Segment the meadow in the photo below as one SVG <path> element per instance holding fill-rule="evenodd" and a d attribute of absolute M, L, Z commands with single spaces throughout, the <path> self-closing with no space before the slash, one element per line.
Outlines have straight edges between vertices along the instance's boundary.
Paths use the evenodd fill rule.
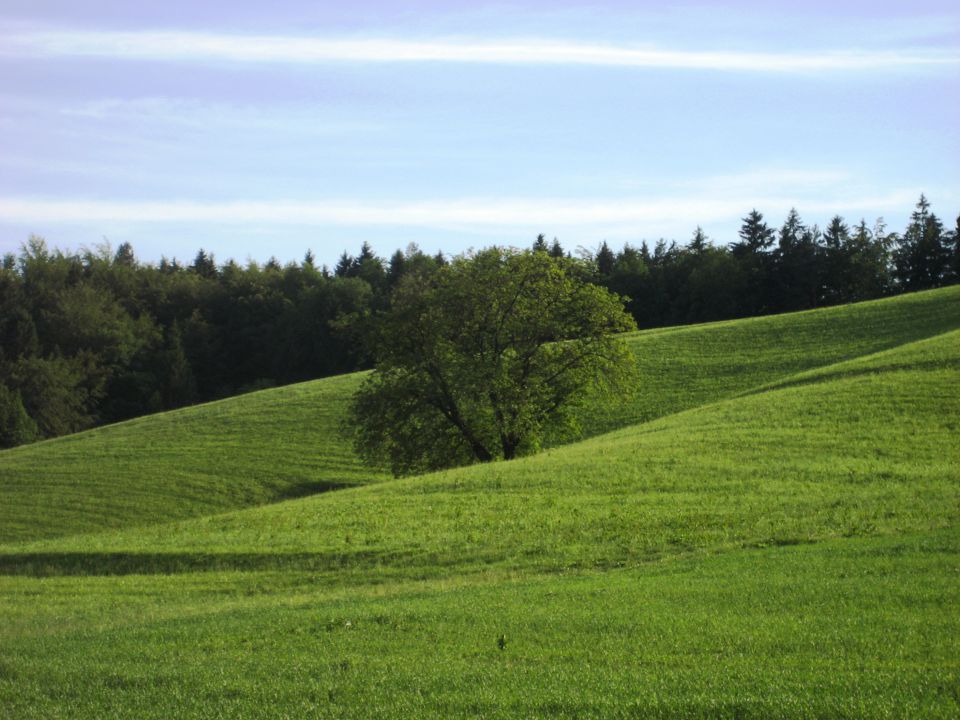
<path fill-rule="evenodd" d="M 348 399 L 362 380 L 362 374 L 350 374 L 246 395 L 138 419 L 0 452 L 0 542 L 27 540 L 194 517 L 389 479 L 389 473 L 361 465 L 338 430 Z M 637 358 L 639 377 L 635 394 L 617 403 L 583 407 L 579 413 L 585 438 L 662 417 L 733 396 L 789 376 L 932 336 L 960 327 L 960 293 L 947 289 L 808 312 L 631 333 L 626 339 Z"/>
<path fill-rule="evenodd" d="M 629 339 L 642 376 L 637 394 L 618 404 L 583 409 L 584 439 L 522 459 L 394 480 L 358 464 L 337 430 L 340 414 L 359 376 L 342 376 L 177 411 L 0 453 L 0 717 L 679 717 L 712 718 L 956 717 L 960 707 L 960 287 L 878 301 L 795 314 L 634 333 Z"/>

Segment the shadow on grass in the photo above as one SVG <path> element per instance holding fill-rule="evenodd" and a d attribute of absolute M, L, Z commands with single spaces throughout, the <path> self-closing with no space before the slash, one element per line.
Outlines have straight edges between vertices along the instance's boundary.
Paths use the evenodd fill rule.
<path fill-rule="evenodd" d="M 278 492 L 273 498 L 277 501 L 295 499 L 330 492 L 358 487 L 362 487 L 363 484 L 343 482 L 317 481 L 305 481 L 285 488 Z"/>
<path fill-rule="evenodd" d="M 239 571 L 290 570 L 327 571 L 399 561 L 398 556 L 375 551 L 359 551 L 352 553 L 170 553 L 100 552 L 18 553 L 0 554 L 0 575 L 10 575 L 40 577 L 65 576 L 109 576 L 139 574 L 174 574 L 213 571 Z"/>
<path fill-rule="evenodd" d="M 893 363 L 869 367 L 844 370 L 831 370 L 829 366 L 821 371 L 812 372 L 804 377 L 780 381 L 748 390 L 741 393 L 735 397 L 747 397 L 784 389 L 811 385 L 838 380 L 843 380 L 869 376 L 876 376 L 893 372 L 912 371 L 920 372 L 937 371 L 948 369 L 960 369 L 960 360 L 949 359 L 945 360 L 918 361 L 903 363 Z"/>

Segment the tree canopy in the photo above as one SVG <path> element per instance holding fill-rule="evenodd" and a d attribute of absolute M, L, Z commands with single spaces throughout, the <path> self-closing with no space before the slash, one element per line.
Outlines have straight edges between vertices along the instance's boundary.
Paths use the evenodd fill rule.
<path fill-rule="evenodd" d="M 573 260 L 553 257 L 543 251 L 518 251 L 493 248 L 457 258 L 431 275 L 409 275 L 396 287 L 389 310 L 380 316 L 373 334 L 377 366 L 354 398 L 349 419 L 358 452 L 371 461 L 388 464 L 397 475 L 502 458 L 509 459 L 538 450 L 548 433 L 575 432 L 572 409 L 594 394 L 630 390 L 635 369 L 633 357 L 616 333 L 636 327 L 618 295 L 578 279 Z"/>
<path fill-rule="evenodd" d="M 413 244 L 384 260 L 365 242 L 356 256 L 344 252 L 333 269 L 318 264 L 309 250 L 300 262 L 220 262 L 207 250 L 199 250 L 191 263 L 163 257 L 158 263 L 142 262 L 130 244 L 93 246 L 70 254 L 49 247 L 41 238 L 31 237 L 17 254 L 3 254 L 0 265 L 0 448 L 60 435 L 97 425 L 247 391 L 371 367 L 372 359 L 359 341 L 354 320 L 389 310 L 394 292 L 408 277 L 423 279 L 449 263 L 444 252 L 425 253 Z M 664 240 L 617 249 L 604 242 L 593 252 L 577 247 L 574 261 L 558 240 L 539 236 L 531 249 L 538 254 L 567 261 L 578 278 L 621 295 L 638 326 L 646 328 L 800 310 L 844 302 L 852 302 L 960 282 L 960 217 L 938 218 L 926 196 L 921 196 L 906 228 L 897 234 L 879 218 L 872 226 L 834 216 L 821 229 L 792 210 L 779 228 L 754 209 L 744 218 L 737 242 L 709 241 L 700 228 L 686 245 Z"/>

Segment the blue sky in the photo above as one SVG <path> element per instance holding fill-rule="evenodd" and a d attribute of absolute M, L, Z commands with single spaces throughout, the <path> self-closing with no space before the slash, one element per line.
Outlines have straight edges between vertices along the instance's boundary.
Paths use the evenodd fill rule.
<path fill-rule="evenodd" d="M 834 213 L 871 222 L 879 215 L 900 230 L 921 191 L 952 226 L 960 203 L 960 12 L 947 2 L 883 3 L 590 3 L 323 2 L 233 3 L 5 0 L 0 10 L 0 252 L 15 251 L 32 232 L 65 249 L 130 241 L 141 259 L 192 258 L 202 246 L 222 260 L 298 260 L 308 248 L 328 265 L 366 240 L 383 256 L 414 241 L 427 251 L 454 253 L 491 244 L 528 245 L 539 232 L 558 237 L 567 249 L 665 238 L 686 241 L 699 224 L 717 244 L 733 241 L 742 216 L 755 206 L 777 225 L 792 205 L 808 222 L 824 224 Z"/>

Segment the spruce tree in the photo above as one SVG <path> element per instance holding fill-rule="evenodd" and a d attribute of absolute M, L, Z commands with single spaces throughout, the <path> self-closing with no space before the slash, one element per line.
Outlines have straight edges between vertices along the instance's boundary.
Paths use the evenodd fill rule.
<path fill-rule="evenodd" d="M 193 271 L 202 277 L 207 278 L 211 278 L 216 276 L 217 272 L 215 261 L 213 254 L 208 254 L 201 248 L 198 252 L 191 267 Z"/>
<path fill-rule="evenodd" d="M 754 209 L 742 221 L 742 225 L 739 232 L 740 242 L 731 245 L 731 249 L 735 255 L 740 255 L 763 252 L 767 250 L 773 245 L 775 236 L 774 232 L 765 222 L 761 213 Z"/>
<path fill-rule="evenodd" d="M 775 233 L 765 222 L 762 214 L 755 209 L 744 218 L 739 233 L 740 241 L 730 245 L 730 249 L 739 266 L 743 285 L 743 291 L 737 315 L 748 316 L 769 312 L 771 307 L 771 288 L 773 264 L 769 251 L 774 242 Z"/>
<path fill-rule="evenodd" d="M 600 276 L 604 278 L 609 277 L 613 272 L 615 264 L 615 255 L 609 247 L 606 241 L 603 241 L 596 255 L 595 260 L 597 271 Z"/>
<path fill-rule="evenodd" d="M 905 289 L 916 290 L 937 287 L 943 283 L 948 273 L 950 264 L 950 251 L 945 242 L 942 222 L 930 210 L 930 204 L 924 195 L 921 195 L 901 240 L 895 255 L 896 277 Z"/>
<path fill-rule="evenodd" d="M 343 251 L 334 269 L 334 275 L 337 277 L 349 277 L 355 264 L 354 258 L 345 251 Z"/>
<path fill-rule="evenodd" d="M 822 271 L 820 279 L 820 296 L 825 303 L 843 302 L 849 298 L 850 266 L 850 256 L 848 250 L 850 246 L 849 228 L 841 216 L 836 215 L 831 220 L 823 234 L 823 254 Z"/>
<path fill-rule="evenodd" d="M 708 247 L 707 238 L 702 228 L 698 225 L 687 249 L 696 256 L 702 255 Z"/>
<path fill-rule="evenodd" d="M 5 384 L 0 383 L 0 448 L 7 448 L 31 442 L 39 438 L 39 432 L 36 424 L 26 411 L 19 391 L 8 389 Z"/>

